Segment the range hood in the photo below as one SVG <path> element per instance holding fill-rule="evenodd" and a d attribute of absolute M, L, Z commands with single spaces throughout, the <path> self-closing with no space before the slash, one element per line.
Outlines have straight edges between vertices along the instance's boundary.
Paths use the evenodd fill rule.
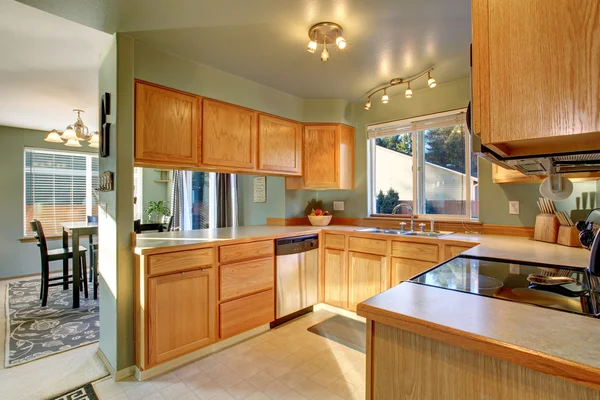
<path fill-rule="evenodd" d="M 553 173 L 562 174 L 600 172 L 600 150 L 575 153 L 542 154 L 528 157 L 503 157 L 481 144 L 480 138 L 476 135 L 472 135 L 472 151 L 479 156 L 488 160 L 505 168 L 517 170 L 526 175 L 548 175 Z"/>

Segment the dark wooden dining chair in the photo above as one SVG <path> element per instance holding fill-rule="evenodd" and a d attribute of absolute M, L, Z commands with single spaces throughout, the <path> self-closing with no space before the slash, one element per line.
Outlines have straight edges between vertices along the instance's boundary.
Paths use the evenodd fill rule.
<path fill-rule="evenodd" d="M 93 284 L 94 295 L 94 299 L 97 299 L 98 291 L 98 273 L 99 275 L 98 266 L 98 243 L 94 241 L 94 235 L 89 235 L 88 248 L 89 248 L 90 256 L 89 282 Z M 98 223 L 98 216 L 87 216 L 87 223 Z"/>
<path fill-rule="evenodd" d="M 55 277 L 50 277 L 50 262 L 55 261 L 62 261 L 64 266 L 73 256 L 72 248 L 68 247 L 68 234 L 63 231 L 62 241 L 63 247 L 56 249 L 48 249 L 46 239 L 42 225 L 40 221 L 34 219 L 30 222 L 30 226 L 37 240 L 37 244 L 40 249 L 41 261 L 41 283 L 40 298 L 44 308 L 47 304 L 49 287 L 54 286 L 63 286 L 63 290 L 68 289 L 68 284 L 73 283 L 72 274 L 68 274 L 68 269 L 63 269 L 63 275 Z M 73 290 L 81 290 L 83 285 L 86 299 L 88 297 L 88 288 L 86 276 L 87 265 L 86 264 L 86 248 L 81 245 L 79 249 L 80 253 L 80 284 L 78 288 L 73 287 Z"/>

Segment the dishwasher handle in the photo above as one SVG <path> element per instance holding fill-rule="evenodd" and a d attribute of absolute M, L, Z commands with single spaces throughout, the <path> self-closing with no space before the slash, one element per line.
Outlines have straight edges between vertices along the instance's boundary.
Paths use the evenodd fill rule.
<path fill-rule="evenodd" d="M 319 245 L 318 236 L 316 235 L 308 235 L 310 236 L 305 236 L 282 239 L 278 239 L 276 242 L 276 255 L 278 256 L 301 253 L 313 250 L 318 249 Z"/>

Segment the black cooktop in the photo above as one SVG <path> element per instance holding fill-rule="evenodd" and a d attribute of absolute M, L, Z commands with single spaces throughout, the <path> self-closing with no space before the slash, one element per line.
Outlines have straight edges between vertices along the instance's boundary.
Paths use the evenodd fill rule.
<path fill-rule="evenodd" d="M 587 270 L 558 266 L 552 266 L 497 259 L 490 259 L 465 256 L 458 256 L 412 279 L 411 282 L 483 296 L 513 301 L 590 316 L 596 316 L 600 311 L 600 305 L 598 293 L 598 278 L 591 275 Z M 556 277 L 563 278 L 572 278 L 575 282 L 553 285 L 547 285 Z M 531 283 L 533 282 L 542 282 L 547 284 Z"/>

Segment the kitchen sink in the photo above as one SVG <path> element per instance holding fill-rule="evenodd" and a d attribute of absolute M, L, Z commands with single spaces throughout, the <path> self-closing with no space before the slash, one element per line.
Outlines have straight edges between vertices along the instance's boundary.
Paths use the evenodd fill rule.
<path fill-rule="evenodd" d="M 442 232 L 419 231 L 408 231 L 396 229 L 369 228 L 364 228 L 362 229 L 358 229 L 354 231 L 361 232 L 371 233 L 388 234 L 406 236 L 435 237 L 439 237 L 450 234 L 452 232 L 440 233 Z"/>

